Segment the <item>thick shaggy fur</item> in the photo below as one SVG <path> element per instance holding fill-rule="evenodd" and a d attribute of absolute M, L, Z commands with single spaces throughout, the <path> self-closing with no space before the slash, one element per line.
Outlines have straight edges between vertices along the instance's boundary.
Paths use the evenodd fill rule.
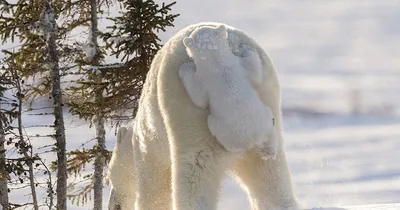
<path fill-rule="evenodd" d="M 239 45 L 246 45 L 252 48 L 260 55 L 263 71 L 261 83 L 255 87 L 262 102 L 271 109 L 275 119 L 275 127 L 279 140 L 276 159 L 263 159 L 261 154 L 253 149 L 248 150 L 241 154 L 229 152 L 212 135 L 208 128 L 207 119 L 210 113 L 208 109 L 198 108 L 192 101 L 178 75 L 179 70 L 182 64 L 191 60 L 183 43 L 183 39 L 189 36 L 196 28 L 204 26 L 216 27 L 221 24 L 211 23 L 201 23 L 183 29 L 168 41 L 158 53 L 152 63 L 151 69 L 147 77 L 139 104 L 139 108 L 135 119 L 133 141 L 136 189 L 135 210 L 148 210 L 152 209 L 163 210 L 211 210 L 216 209 L 221 182 L 227 170 L 232 170 L 241 184 L 247 192 L 253 210 L 271 210 L 298 209 L 293 192 L 285 155 L 283 148 L 283 141 L 281 131 L 280 89 L 276 73 L 268 57 L 258 44 L 242 32 L 231 27 L 227 27 L 229 44 L 233 53 L 238 52 Z"/>

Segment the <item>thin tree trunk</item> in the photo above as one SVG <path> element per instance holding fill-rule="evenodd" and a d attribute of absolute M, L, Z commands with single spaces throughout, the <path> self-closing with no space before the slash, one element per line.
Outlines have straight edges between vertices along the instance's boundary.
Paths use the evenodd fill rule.
<path fill-rule="evenodd" d="M 51 171 L 49 169 L 43 161 L 41 158 L 40 160 L 42 164 L 45 168 L 47 172 L 48 177 L 47 184 L 48 184 L 47 189 L 47 196 L 48 200 L 46 200 L 47 205 L 49 209 L 50 210 L 54 209 L 53 208 L 53 188 L 52 183 L 53 185 Z"/>
<path fill-rule="evenodd" d="M 49 23 L 46 23 L 47 28 L 46 41 L 49 57 L 49 61 L 51 69 L 52 89 L 53 104 L 55 120 L 54 124 L 55 126 L 55 135 L 57 151 L 57 184 L 56 188 L 57 200 L 57 209 L 62 210 L 67 210 L 67 203 L 66 199 L 67 191 L 67 169 L 66 146 L 65 128 L 64 124 L 62 104 L 62 96 L 60 84 L 60 79 L 59 64 L 58 55 L 56 49 L 56 24 L 54 11 L 51 4 L 51 0 L 45 0 L 45 14 L 48 21 L 49 19 Z"/>
<path fill-rule="evenodd" d="M 96 157 L 94 163 L 94 173 L 93 177 L 94 187 L 94 210 L 102 210 L 103 184 L 103 174 L 105 162 L 104 152 L 105 148 L 105 130 L 104 126 L 105 122 L 104 118 L 101 114 L 95 115 L 94 123 L 96 130 L 97 148 L 97 152 Z M 97 10 L 98 4 L 97 0 L 91 0 L 91 10 L 90 39 L 91 44 L 93 44 L 96 51 L 96 53 L 92 60 L 90 61 L 92 65 L 99 65 L 99 47 L 97 39 L 98 37 L 98 23 Z M 97 91 L 95 97 L 95 102 L 98 103 L 103 100 L 102 91 Z"/>
<path fill-rule="evenodd" d="M 9 208 L 8 188 L 7 182 L 8 174 L 5 168 L 6 163 L 5 162 L 5 150 L 4 146 L 5 140 L 5 136 L 4 127 L 2 122 L 0 119 L 0 152 L 1 150 L 0 157 L 0 203 L 3 207 L 4 210 L 8 210 Z"/>
<path fill-rule="evenodd" d="M 95 124 L 96 128 L 96 133 L 98 144 L 98 151 L 94 164 L 94 177 L 93 175 L 94 183 L 94 210 L 102 210 L 103 180 L 103 173 L 105 161 L 104 155 L 105 143 L 105 135 L 104 122 L 104 118 L 100 117 L 96 120 Z"/>
<path fill-rule="evenodd" d="M 34 173 L 33 166 L 33 161 L 28 161 L 30 162 L 27 162 L 28 167 L 28 171 L 29 183 L 31 191 L 32 199 L 34 210 L 38 210 L 38 203 L 35 185 Z M 27 143 L 26 142 L 23 135 L 22 114 L 22 98 L 18 97 L 18 117 L 17 115 L 18 123 L 18 132 L 20 144 L 23 147 L 25 147 Z M 17 95 L 22 95 L 22 89 L 20 85 L 20 81 L 17 76 L 16 72 L 13 72 L 17 90 L 19 94 Z M 24 148 L 22 148 L 24 157 L 28 159 L 32 159 L 33 158 L 32 147 L 30 149 L 30 156 L 28 153 Z"/>

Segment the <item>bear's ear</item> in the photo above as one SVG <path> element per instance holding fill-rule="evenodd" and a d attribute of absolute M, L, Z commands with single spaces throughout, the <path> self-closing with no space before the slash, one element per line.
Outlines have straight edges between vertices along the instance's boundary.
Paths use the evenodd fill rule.
<path fill-rule="evenodd" d="M 223 38 L 224 38 L 224 39 L 228 37 L 227 30 L 226 26 L 222 24 L 218 26 L 215 30 L 218 36 L 218 37 Z"/>
<path fill-rule="evenodd" d="M 117 136 L 117 143 L 121 143 L 124 138 L 126 135 L 128 131 L 129 130 L 125 127 L 121 127 L 118 129 Z"/>
<path fill-rule="evenodd" d="M 193 39 L 189 37 L 185 37 L 183 40 L 184 45 L 189 48 L 193 48 L 192 47 L 194 44 L 194 40 Z"/>

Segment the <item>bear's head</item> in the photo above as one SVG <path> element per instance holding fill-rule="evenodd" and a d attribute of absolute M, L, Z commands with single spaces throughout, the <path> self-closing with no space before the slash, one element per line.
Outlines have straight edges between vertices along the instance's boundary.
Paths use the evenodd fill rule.
<path fill-rule="evenodd" d="M 194 30 L 190 35 L 191 36 L 183 38 L 183 43 L 186 47 L 189 55 L 193 58 L 207 59 L 207 57 L 214 56 L 216 52 L 222 52 L 229 49 L 228 36 L 227 29 L 225 25 L 221 25 L 215 28 L 207 26 L 200 27 Z"/>

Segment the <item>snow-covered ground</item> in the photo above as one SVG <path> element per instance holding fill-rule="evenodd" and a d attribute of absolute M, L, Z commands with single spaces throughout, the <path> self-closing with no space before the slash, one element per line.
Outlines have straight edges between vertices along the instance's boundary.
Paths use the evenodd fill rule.
<path fill-rule="evenodd" d="M 374 0 L 333 1 L 305 0 L 272 1 L 218 0 L 186 1 L 180 0 L 172 10 L 181 15 L 175 23 L 176 27 L 161 35 L 164 41 L 186 25 L 203 21 L 212 21 L 223 22 L 241 29 L 257 39 L 271 57 L 279 74 L 283 96 L 285 145 L 297 197 L 304 208 L 363 204 L 400 202 L 400 60 L 400 0 Z M 250 209 L 245 193 L 231 179 L 227 179 L 224 184 L 219 206 L 220 210 L 245 210 Z M 73 148 L 93 137 L 94 131 L 88 129 L 82 122 L 70 119 L 67 126 L 67 133 L 69 148 Z M 114 141 L 114 130 L 110 129 L 107 147 L 112 148 Z M 70 205 L 70 209 L 90 209 L 91 204 L 81 207 Z M 108 190 L 104 189 L 105 207 L 108 197 Z M 12 194 L 25 202 L 27 197 Z M 32 123 L 44 120 L 36 118 L 32 118 Z"/>

